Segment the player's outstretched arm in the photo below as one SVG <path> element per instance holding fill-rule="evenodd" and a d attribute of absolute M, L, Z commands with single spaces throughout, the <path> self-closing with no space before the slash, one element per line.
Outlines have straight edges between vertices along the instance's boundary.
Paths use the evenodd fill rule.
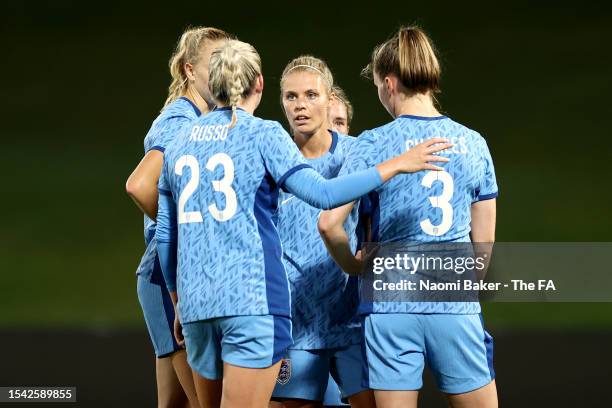
<path fill-rule="evenodd" d="M 349 238 L 344 228 L 344 222 L 348 217 L 354 206 L 354 201 L 341 207 L 329 211 L 325 211 L 321 213 L 318 223 L 318 229 L 330 255 L 343 271 L 351 275 L 360 273 L 361 268 L 361 263 L 354 255 L 350 247 Z"/>
<path fill-rule="evenodd" d="M 423 170 L 442 170 L 440 166 L 435 166 L 430 162 L 449 162 L 448 158 L 435 155 L 436 153 L 453 146 L 442 138 L 434 138 L 418 145 L 398 156 L 368 169 L 332 179 L 326 179 L 311 168 L 304 168 L 288 176 L 284 183 L 287 190 L 312 206 L 323 209 L 332 209 L 352 201 L 379 187 L 385 182 L 399 174 L 417 172 Z"/>
<path fill-rule="evenodd" d="M 163 153 L 157 150 L 150 150 L 144 157 L 129 177 L 126 183 L 126 192 L 134 201 L 140 210 L 150 218 L 155 220 L 157 215 L 158 195 L 158 181 L 163 162 Z"/>

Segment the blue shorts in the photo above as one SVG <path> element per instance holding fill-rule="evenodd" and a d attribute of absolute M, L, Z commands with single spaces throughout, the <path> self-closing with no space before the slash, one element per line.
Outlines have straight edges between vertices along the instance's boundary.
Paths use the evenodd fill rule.
<path fill-rule="evenodd" d="M 238 316 L 217 318 L 183 324 L 183 330 L 189 366 L 205 378 L 211 380 L 217 380 L 223 378 L 223 361 L 235 366 L 249 368 L 266 368 L 272 366 L 284 357 L 287 349 L 292 343 L 291 330 L 291 320 L 285 317 L 269 315 L 259 316 Z"/>
<path fill-rule="evenodd" d="M 150 277 L 137 276 L 137 288 L 138 298 L 141 305 L 147 327 L 154 349 L 155 353 L 158 358 L 167 357 L 182 348 L 176 343 L 174 336 L 174 320 L 175 316 L 173 304 L 161 274 L 157 258 L 155 262 L 156 267 L 153 273 Z M 159 276 L 155 273 L 159 271 Z"/>
<path fill-rule="evenodd" d="M 283 362 L 281 368 L 273 394 L 274 399 L 301 399 L 313 401 L 323 401 L 328 383 L 330 373 L 337 383 L 341 393 L 341 397 L 344 399 L 367 389 L 363 387 L 361 346 L 357 345 L 352 345 L 346 347 L 329 349 L 313 350 L 298 350 L 292 349 L 288 350 L 287 356 Z"/>
<path fill-rule="evenodd" d="M 365 385 L 374 390 L 419 390 L 422 386 L 422 373 L 426 362 L 429 366 L 441 391 L 450 394 L 459 394 L 475 390 L 489 384 L 495 377 L 492 361 L 493 355 L 493 339 L 484 329 L 481 316 L 477 314 L 462 315 L 458 314 L 370 314 L 364 318 L 362 329 L 364 333 L 363 351 L 364 355 L 364 371 Z"/>
<path fill-rule="evenodd" d="M 323 407 L 330 407 L 351 406 L 345 403 L 342 398 L 340 389 L 330 373 L 328 380 L 328 382 L 323 399 Z"/>

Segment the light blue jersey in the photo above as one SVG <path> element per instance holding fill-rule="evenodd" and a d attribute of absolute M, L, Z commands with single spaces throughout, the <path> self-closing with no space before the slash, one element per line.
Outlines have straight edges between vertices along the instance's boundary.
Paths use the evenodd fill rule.
<path fill-rule="evenodd" d="M 341 178 L 325 179 L 307 163 L 289 136 L 278 123 L 257 118 L 241 109 L 237 109 L 237 123 L 230 129 L 231 108 L 220 108 L 197 120 L 190 129 L 178 137 L 166 150 L 159 185 L 158 222 L 156 233 L 161 268 L 169 291 L 177 291 L 179 298 L 178 310 L 182 323 L 232 316 L 267 315 L 290 317 L 289 281 L 282 262 L 282 248 L 273 217 L 277 209 L 279 189 L 285 188 L 307 202 L 320 208 L 333 208 L 354 200 L 382 185 L 382 178 L 375 167 Z"/>
<path fill-rule="evenodd" d="M 288 281 L 281 260 L 281 245 L 272 217 L 278 202 L 279 186 L 287 176 L 303 167 L 308 166 L 289 136 L 278 123 L 257 118 L 240 109 L 237 110 L 237 124 L 230 130 L 231 111 L 224 107 L 211 112 L 199 119 L 188 133 L 178 138 L 166 152 L 159 193 L 164 193 L 164 182 L 177 204 L 178 236 L 177 289 L 179 296 L 179 312 L 182 324 L 219 317 L 251 315 L 274 315 L 290 317 L 290 299 Z"/>
<path fill-rule="evenodd" d="M 146 154 L 152 150 L 157 150 L 163 153 L 168 145 L 183 129 L 187 127 L 201 115 L 200 110 L 187 98 L 181 97 L 166 107 L 154 121 L 144 140 L 144 153 Z M 144 234 L 146 249 L 136 273 L 146 279 L 150 278 L 153 272 L 155 259 L 157 255 L 157 251 L 154 239 L 156 223 L 145 214 L 144 217 Z"/>
<path fill-rule="evenodd" d="M 495 198 L 498 192 L 493 164 L 486 142 L 478 133 L 444 116 L 429 118 L 404 115 L 383 126 L 363 133 L 357 140 L 350 156 L 340 174 L 348 174 L 391 158 L 424 141 L 436 137 L 446 137 L 455 146 L 442 153 L 450 158 L 450 162 L 442 164 L 444 171 L 423 171 L 411 174 L 399 175 L 369 194 L 372 205 L 372 240 L 381 243 L 470 242 L 471 204 L 477 201 Z M 365 304 L 362 300 L 359 311 L 363 313 L 480 313 L 480 305 L 475 302 L 379 302 Z"/>
<path fill-rule="evenodd" d="M 357 281 L 343 272 L 331 258 L 320 236 L 317 225 L 321 210 L 310 205 L 289 193 L 281 192 L 277 214 L 277 225 L 283 248 L 283 262 L 288 275 L 291 290 L 293 333 L 294 344 L 290 348 L 306 350 L 340 347 L 359 343 L 360 337 L 359 325 L 350 320 L 356 313 L 358 295 L 357 290 Z M 332 142 L 329 151 L 321 157 L 305 160 L 323 176 L 329 179 L 337 176 L 355 138 L 331 132 Z M 351 247 L 354 251 L 356 246 L 355 229 L 357 220 L 354 211 L 344 225 L 349 234 Z"/>

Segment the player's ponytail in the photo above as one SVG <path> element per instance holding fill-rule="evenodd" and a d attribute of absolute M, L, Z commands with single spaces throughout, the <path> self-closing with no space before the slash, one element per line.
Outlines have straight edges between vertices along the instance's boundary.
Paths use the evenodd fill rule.
<path fill-rule="evenodd" d="M 206 41 L 216 41 L 230 38 L 230 36 L 222 30 L 210 27 L 194 27 L 186 29 L 179 39 L 174 52 L 169 61 L 169 66 L 172 80 L 168 90 L 168 96 L 164 104 L 164 107 L 168 105 L 186 93 L 188 86 L 188 78 L 184 68 L 186 63 L 197 64 Z"/>
<path fill-rule="evenodd" d="M 440 92 L 440 84 L 441 70 L 433 44 L 426 34 L 419 28 L 414 26 L 401 27 L 395 36 L 376 47 L 372 54 L 371 62 L 361 71 L 364 76 L 371 77 L 375 72 L 381 79 L 390 74 L 395 74 L 409 93 L 424 93 L 431 92 L 432 94 Z"/>
<path fill-rule="evenodd" d="M 229 127 L 234 127 L 237 120 L 236 109 L 241 99 L 249 95 L 255 83 L 256 78 L 261 74 L 261 60 L 259 55 L 255 49 L 250 44 L 235 40 L 230 40 L 213 52 L 209 64 L 209 89 L 213 98 L 218 102 L 230 105 L 232 109 L 232 120 Z"/>

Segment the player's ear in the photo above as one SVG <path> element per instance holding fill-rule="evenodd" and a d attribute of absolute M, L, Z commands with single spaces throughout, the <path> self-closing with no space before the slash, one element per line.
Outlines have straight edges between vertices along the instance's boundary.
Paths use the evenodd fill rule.
<path fill-rule="evenodd" d="M 189 63 L 185 63 L 183 68 L 184 68 L 185 75 L 186 75 L 189 81 L 195 81 L 195 75 L 194 68 L 193 64 Z"/>
<path fill-rule="evenodd" d="M 397 84 L 397 78 L 394 76 L 385 76 L 384 80 L 385 88 L 386 91 L 388 95 L 391 95 L 396 88 Z"/>
<path fill-rule="evenodd" d="M 255 90 L 256 93 L 261 93 L 263 92 L 264 84 L 264 80 L 263 75 L 260 74 L 256 79 Z"/>

